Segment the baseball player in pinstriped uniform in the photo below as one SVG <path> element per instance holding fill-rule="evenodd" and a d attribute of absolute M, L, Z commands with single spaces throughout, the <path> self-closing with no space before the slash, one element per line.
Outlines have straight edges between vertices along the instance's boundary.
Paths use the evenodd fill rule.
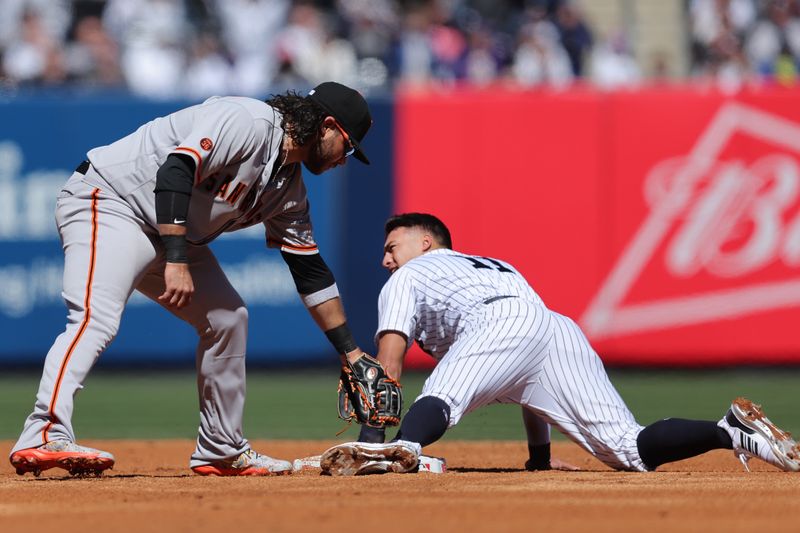
<path fill-rule="evenodd" d="M 74 395 L 81 387 L 93 363 L 115 336 L 125 303 L 135 288 L 196 328 L 199 339 L 196 353 L 201 417 L 197 444 L 189 465 L 200 475 L 264 475 L 291 471 L 291 463 L 253 452 L 241 431 L 245 393 L 247 309 L 206 245 L 221 233 L 263 223 L 269 247 L 279 248 L 308 311 L 333 344 L 343 362 L 360 359 L 361 353 L 349 332 L 334 277 L 317 251 L 300 164 L 316 175 L 341 164 L 351 155 L 369 164 L 359 145 L 373 122 L 366 102 L 358 92 L 337 83 L 325 82 L 303 97 L 291 91 L 264 101 L 240 97 L 216 97 L 145 124 L 135 132 L 107 146 L 94 148 L 66 183 L 57 200 L 56 219 L 65 254 L 64 293 L 69 312 L 67 326 L 47 354 L 35 405 L 9 458 L 19 474 L 60 467 L 75 473 L 98 473 L 114 465 L 112 454 L 77 445 L 71 422 Z"/>
<path fill-rule="evenodd" d="M 392 273 L 379 297 L 378 357 L 390 378 L 400 379 L 405 352 L 414 340 L 439 362 L 403 420 L 395 440 L 388 444 L 374 443 L 383 437 L 365 426 L 359 442 L 346 443 L 327 450 L 320 461 L 323 470 L 335 475 L 414 471 L 421 449 L 437 440 L 466 414 L 491 403 L 517 403 L 535 416 L 526 416 L 526 425 L 537 424 L 537 417 L 554 426 L 607 465 L 618 470 L 649 471 L 661 465 L 720 448 L 732 449 L 745 465 L 754 456 L 786 471 L 800 471 L 800 448 L 791 437 L 768 420 L 759 406 L 743 398 L 735 399 L 726 415 L 717 422 L 667 418 L 646 427 L 640 426 L 610 382 L 600 360 L 574 321 L 549 309 L 512 265 L 496 259 L 468 255 L 453 251 L 449 231 L 441 221 L 431 215 L 413 213 L 393 217 L 387 222 L 383 265 Z M 539 428 L 538 442 L 529 436 L 529 470 L 549 467 L 549 442 L 546 429 Z"/>

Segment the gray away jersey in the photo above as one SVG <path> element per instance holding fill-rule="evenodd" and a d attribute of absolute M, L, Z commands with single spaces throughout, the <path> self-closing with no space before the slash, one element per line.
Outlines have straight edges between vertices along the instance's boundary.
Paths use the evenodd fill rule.
<path fill-rule="evenodd" d="M 196 163 L 196 172 L 187 222 L 187 239 L 194 244 L 206 244 L 223 232 L 232 231 L 259 223 L 265 224 L 268 245 L 293 253 L 317 253 L 313 236 L 308 203 L 299 163 L 283 166 L 280 160 L 281 142 L 284 132 L 280 126 L 281 115 L 265 102 L 245 97 L 212 97 L 202 103 L 153 120 L 143 125 L 133 133 L 109 145 L 93 149 L 87 154 L 91 164 L 113 190 L 131 205 L 135 212 L 153 228 L 157 228 L 154 191 L 158 169 L 170 154 L 189 155 Z"/>
<path fill-rule="evenodd" d="M 409 345 L 416 339 L 425 351 L 438 360 L 442 358 L 459 335 L 473 318 L 477 318 L 483 313 L 486 300 L 499 296 L 512 296 L 544 306 L 543 302 L 519 272 L 510 264 L 496 259 L 463 254 L 449 249 L 436 249 L 410 261 L 394 272 L 380 293 L 378 335 L 385 331 L 395 331 L 403 333 L 408 339 Z"/>

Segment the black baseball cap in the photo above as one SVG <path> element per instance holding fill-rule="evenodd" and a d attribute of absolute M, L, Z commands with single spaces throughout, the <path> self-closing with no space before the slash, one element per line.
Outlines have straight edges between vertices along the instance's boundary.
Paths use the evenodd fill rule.
<path fill-rule="evenodd" d="M 347 133 L 355 149 L 354 156 L 365 164 L 369 164 L 369 160 L 361 148 L 360 144 L 373 122 L 367 103 L 359 92 L 337 82 L 323 82 L 310 91 L 307 97 L 325 110 L 330 116 L 334 117 L 339 124 Z"/>

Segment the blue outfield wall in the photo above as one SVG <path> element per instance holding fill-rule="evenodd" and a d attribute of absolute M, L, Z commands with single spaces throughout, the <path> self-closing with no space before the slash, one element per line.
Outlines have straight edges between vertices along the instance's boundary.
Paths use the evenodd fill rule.
<path fill-rule="evenodd" d="M 0 367 L 41 364 L 53 339 L 64 329 L 66 311 L 61 294 L 63 257 L 53 215 L 56 193 L 91 147 L 110 143 L 136 129 L 140 124 L 190 104 L 186 102 L 153 103 L 122 96 L 76 96 L 68 97 L 28 96 L 0 102 L 0 228 L 0 336 Z M 316 236 L 324 257 L 335 273 L 342 292 L 349 319 L 360 344 L 371 350 L 376 318 L 377 293 L 386 277 L 380 266 L 383 239 L 382 225 L 391 208 L 393 106 L 390 99 L 370 100 L 375 123 L 364 146 L 373 163 L 368 167 L 354 161 L 320 176 L 306 175 Z M 223 236 L 211 245 L 229 278 L 247 303 L 250 314 L 248 360 L 257 364 L 282 364 L 336 361 L 336 356 L 296 295 L 294 284 L 278 252 L 265 247 L 262 227 Z M 193 329 L 136 292 L 124 313 L 118 336 L 100 359 L 104 365 L 138 363 L 193 364 L 195 340 Z"/>

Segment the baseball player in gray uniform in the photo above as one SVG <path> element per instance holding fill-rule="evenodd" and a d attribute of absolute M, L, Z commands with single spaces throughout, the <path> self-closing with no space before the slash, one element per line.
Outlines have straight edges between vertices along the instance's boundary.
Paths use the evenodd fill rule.
<path fill-rule="evenodd" d="M 352 442 L 333 447 L 324 453 L 320 464 L 324 471 L 336 475 L 413 471 L 422 448 L 436 441 L 466 414 L 491 403 L 517 403 L 537 417 L 553 425 L 608 466 L 618 470 L 650 471 L 661 465 L 720 448 L 732 449 L 744 464 L 753 456 L 786 471 L 800 471 L 800 448 L 790 436 L 770 422 L 758 405 L 738 397 L 718 422 L 669 418 L 645 427 L 639 425 L 607 377 L 601 361 L 574 321 L 549 309 L 514 267 L 498 259 L 468 255 L 453 251 L 449 230 L 433 215 L 413 213 L 393 217 L 387 222 L 383 264 L 392 274 L 379 297 L 378 357 L 390 378 L 400 379 L 405 352 L 414 340 L 438 362 L 420 394 L 403 419 L 395 440 L 389 443 Z M 529 462 L 546 469 L 549 456 L 549 444 L 538 443 L 545 457 L 536 457 L 533 449 Z"/>
<path fill-rule="evenodd" d="M 189 466 L 200 475 L 264 475 L 291 471 L 292 464 L 253 452 L 241 431 L 245 392 L 245 362 L 248 316 L 244 302 L 229 282 L 207 244 L 222 233 L 263 223 L 267 246 L 279 249 L 291 272 L 300 296 L 317 324 L 324 331 L 343 360 L 357 360 L 362 354 L 349 332 L 334 278 L 319 253 L 314 237 L 300 163 L 315 175 L 345 163 L 349 155 L 368 163 L 360 144 L 372 123 L 367 103 L 357 91 L 337 83 L 325 82 L 303 97 L 292 91 L 264 101 L 241 97 L 216 97 L 152 121 L 115 143 L 91 150 L 62 189 L 57 199 L 56 220 L 65 253 L 64 297 L 68 307 L 68 323 L 47 354 L 34 409 L 9 457 L 19 474 L 59 467 L 74 473 L 99 473 L 115 464 L 111 453 L 77 445 L 71 422 L 74 398 L 93 364 L 115 336 L 125 304 L 135 288 L 193 326 L 199 335 L 196 356 L 200 410 L 199 437 Z"/>

